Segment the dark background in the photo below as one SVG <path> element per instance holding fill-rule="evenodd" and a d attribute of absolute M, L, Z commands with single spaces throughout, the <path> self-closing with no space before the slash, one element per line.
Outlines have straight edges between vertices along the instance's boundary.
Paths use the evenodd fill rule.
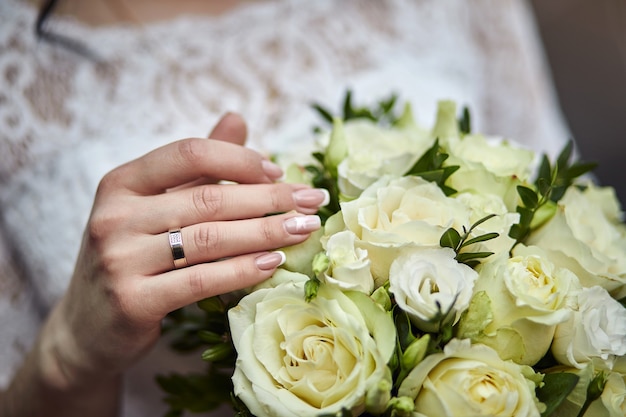
<path fill-rule="evenodd" d="M 583 160 L 599 162 L 599 167 L 594 171 L 601 184 L 613 186 L 617 191 L 622 207 L 626 209 L 626 0 L 531 0 L 558 95 L 561 106 Z"/>

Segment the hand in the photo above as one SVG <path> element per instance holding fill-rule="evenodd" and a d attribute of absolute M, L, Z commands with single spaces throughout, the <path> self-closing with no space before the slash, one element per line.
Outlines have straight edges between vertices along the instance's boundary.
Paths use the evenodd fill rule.
<path fill-rule="evenodd" d="M 54 310 L 45 328 L 42 340 L 50 353 L 46 367 L 53 382 L 62 386 L 77 384 L 96 375 L 115 375 L 123 372 L 153 346 L 159 336 L 161 320 L 171 311 L 207 297 L 250 286 L 270 277 L 281 261 L 281 255 L 267 251 L 301 242 L 313 231 L 320 227 L 319 218 L 313 215 L 326 197 L 324 193 L 304 186 L 272 183 L 283 174 L 280 169 L 257 153 L 239 145 L 245 137 L 245 126 L 239 117 L 230 114 L 219 123 L 210 137 L 226 137 L 229 141 L 206 139 L 188 139 L 169 144 L 112 171 L 104 177 L 99 186 L 69 290 Z M 168 229 L 181 227 L 185 253 L 189 266 L 175 270 L 168 240 Z M 220 180 L 229 180 L 239 184 L 216 184 Z M 287 213 L 278 215 L 265 216 L 269 213 Z"/>

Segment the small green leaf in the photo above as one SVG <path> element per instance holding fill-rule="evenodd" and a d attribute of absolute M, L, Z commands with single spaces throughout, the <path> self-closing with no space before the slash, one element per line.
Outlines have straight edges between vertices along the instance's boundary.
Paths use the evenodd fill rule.
<path fill-rule="evenodd" d="M 323 119 L 329 123 L 332 123 L 333 119 L 333 117 L 332 113 L 320 105 L 314 102 L 311 106 L 316 110 Z"/>
<path fill-rule="evenodd" d="M 459 121 L 459 129 L 462 134 L 467 134 L 471 133 L 471 117 L 469 109 L 466 105 L 462 110 L 462 115 Z"/>
<path fill-rule="evenodd" d="M 209 362 L 216 362 L 225 359 L 234 353 L 233 346 L 229 343 L 221 343 L 210 347 L 202 353 L 202 360 Z"/>
<path fill-rule="evenodd" d="M 449 228 L 442 236 L 440 239 L 440 247 L 446 247 L 454 249 L 456 251 L 461 241 L 461 237 L 459 233 L 453 228 Z"/>
<path fill-rule="evenodd" d="M 563 372 L 561 373 L 556 373 L 546 374 L 543 379 L 544 385 L 536 391 L 538 399 L 545 404 L 547 408 L 541 415 L 541 417 L 546 417 L 550 416 L 573 390 L 578 382 L 579 378 L 577 375 L 570 373 Z"/>
<path fill-rule="evenodd" d="M 457 255 L 455 259 L 459 262 L 464 264 L 467 260 L 471 260 L 480 259 L 486 258 L 494 254 L 493 252 L 468 252 L 466 253 L 461 253 Z"/>
<path fill-rule="evenodd" d="M 524 186 L 517 186 L 517 190 L 520 197 L 523 203 L 526 208 L 533 209 L 537 208 L 539 202 L 539 198 L 534 190 Z"/>
<path fill-rule="evenodd" d="M 492 232 L 470 239 L 463 243 L 461 247 L 465 247 L 473 244 L 490 240 L 497 238 L 499 234 L 500 233 Z"/>
<path fill-rule="evenodd" d="M 205 330 L 200 330 L 197 334 L 200 339 L 207 343 L 219 343 L 224 341 L 223 335 L 211 331 Z"/>

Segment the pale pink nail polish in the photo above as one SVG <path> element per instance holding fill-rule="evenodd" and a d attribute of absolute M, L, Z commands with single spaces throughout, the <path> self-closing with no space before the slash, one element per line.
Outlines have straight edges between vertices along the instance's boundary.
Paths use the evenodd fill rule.
<path fill-rule="evenodd" d="M 321 227 L 321 221 L 319 217 L 315 215 L 308 215 L 304 216 L 300 216 L 292 217 L 284 221 L 284 226 L 288 233 L 293 234 L 304 234 L 313 232 Z"/>
<path fill-rule="evenodd" d="M 258 268 L 262 270 L 271 270 L 276 268 L 283 264 L 286 260 L 286 256 L 284 252 L 280 251 L 275 251 L 269 253 L 263 254 L 256 258 L 255 262 Z"/>
<path fill-rule="evenodd" d="M 275 180 L 281 178 L 283 175 L 283 171 L 279 166 L 268 160 L 262 160 L 262 168 L 266 175 L 271 179 Z"/>
<path fill-rule="evenodd" d="M 315 208 L 324 206 L 328 204 L 330 200 L 330 195 L 326 189 L 302 189 L 294 192 L 293 197 L 296 204 L 301 207 Z"/>

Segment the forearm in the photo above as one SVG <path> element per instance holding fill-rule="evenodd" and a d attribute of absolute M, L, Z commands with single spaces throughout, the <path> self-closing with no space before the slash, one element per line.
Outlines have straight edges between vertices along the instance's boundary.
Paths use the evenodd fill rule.
<path fill-rule="evenodd" d="M 118 415 L 121 384 L 121 374 L 86 374 L 78 375 L 65 369 L 57 353 L 59 346 L 56 342 L 56 335 L 51 336 L 54 327 L 48 322 L 33 348 L 26 358 L 6 391 L 0 393 L 0 417 L 72 417 L 76 416 L 105 417 L 113 417 Z"/>

